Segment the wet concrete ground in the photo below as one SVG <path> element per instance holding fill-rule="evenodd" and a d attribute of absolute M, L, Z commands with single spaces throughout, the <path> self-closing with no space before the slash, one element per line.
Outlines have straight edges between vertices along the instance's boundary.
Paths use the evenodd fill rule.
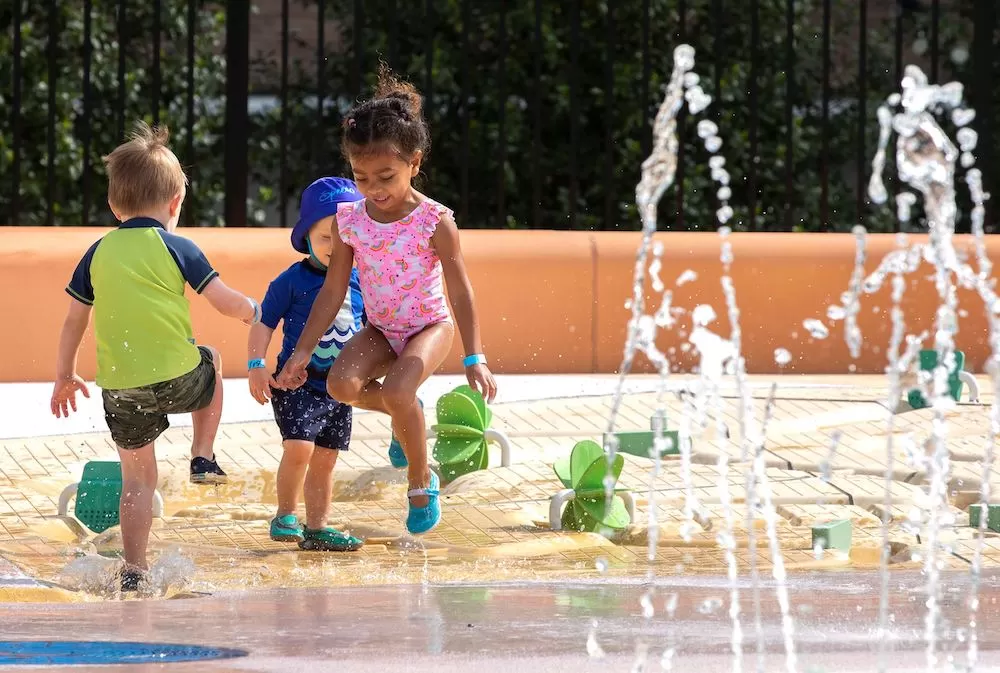
<path fill-rule="evenodd" d="M 729 588 L 724 578 L 659 579 L 652 594 L 653 615 L 646 620 L 640 600 L 649 588 L 643 583 L 596 582 L 567 584 L 410 585 L 228 593 L 172 600 L 111 602 L 102 604 L 0 604 L 0 629 L 5 640 L 85 639 L 165 642 L 239 648 L 248 651 L 247 657 L 216 662 L 81 668 L 72 670 L 163 671 L 182 673 L 198 671 L 408 671 L 473 670 L 478 672 L 629 671 L 645 647 L 647 671 L 733 671 Z M 790 595 L 798 671 L 877 671 L 878 574 L 872 573 L 798 575 L 791 580 Z M 925 610 L 921 574 L 908 572 L 891 576 L 892 625 L 887 641 L 889 670 L 926 670 L 923 635 Z M 935 670 L 948 670 L 948 657 L 962 670 L 968 647 L 967 573 L 949 573 L 943 578 L 941 659 Z M 981 600 L 978 671 L 999 670 L 1000 655 L 1000 575 L 985 576 Z M 779 608 L 772 583 L 761 587 L 762 636 L 766 653 L 762 671 L 787 671 Z M 741 585 L 741 621 L 744 636 L 742 670 L 755 671 L 757 662 L 752 593 L 745 580 Z M 673 648 L 673 655 L 664 667 L 664 651 Z M 588 636 L 596 624 L 595 637 L 588 649 Z M 676 604 L 671 617 L 666 606 Z"/>
<path fill-rule="evenodd" d="M 267 422 L 224 425 L 217 448 L 233 478 L 230 486 L 207 490 L 186 484 L 188 429 L 179 426 L 165 434 L 161 456 L 166 517 L 154 524 L 152 554 L 197 568 L 184 591 L 168 600 L 107 601 L 86 593 L 47 589 L 82 552 L 91 561 L 109 560 L 121 546 L 115 528 L 95 537 L 55 514 L 56 498 L 87 461 L 114 457 L 104 432 L 0 441 L 0 565 L 0 594 L 22 602 L 0 603 L 0 640 L 123 640 L 243 648 L 248 657 L 211 662 L 72 669 L 155 671 L 485 671 L 789 671 L 774 587 L 760 591 L 764 659 L 759 670 L 748 557 L 742 542 L 738 552 L 743 657 L 733 660 L 725 555 L 715 542 L 716 527 L 681 541 L 678 464 L 667 462 L 657 484 L 655 505 L 661 533 L 656 565 L 647 564 L 647 540 L 633 533 L 615 544 L 597 536 L 554 533 L 543 524 L 549 496 L 559 488 L 550 464 L 583 438 L 599 438 L 607 418 L 609 398 L 575 397 L 497 404 L 495 423 L 510 435 L 515 451 L 511 468 L 493 467 L 450 486 L 443 525 L 417 548 L 397 530 L 404 514 L 401 475 L 386 465 L 387 425 L 375 415 L 356 416 L 356 442 L 338 467 L 334 522 L 366 534 L 365 552 L 349 556 L 313 556 L 267 540 L 266 524 L 273 511 L 273 475 L 281 450 Z M 893 622 L 887 639 L 877 634 L 879 577 L 868 570 L 878 562 L 885 465 L 884 391 L 856 378 L 825 384 L 801 380 L 780 390 L 766 447 L 784 565 L 788 569 L 798 671 L 878 671 L 877 643 L 891 644 L 887 670 L 927 670 L 924 639 L 925 596 L 919 571 L 926 541 L 904 525 L 927 485 L 927 476 L 902 455 L 905 441 L 921 442 L 931 418 L 923 411 L 896 416 L 897 450 L 890 537 L 917 555 L 892 561 Z M 953 467 L 950 537 L 943 581 L 942 657 L 932 670 L 964 670 L 970 634 L 967 586 L 975 536 L 958 496 L 978 493 L 987 407 L 964 404 L 949 414 Z M 717 463 L 729 462 L 738 523 L 744 520 L 738 445 L 707 440 L 696 442 L 692 467 L 699 498 L 717 519 Z M 983 581 L 978 672 L 1000 664 L 1000 575 Z M 851 552 L 816 561 L 809 532 L 813 522 L 848 518 L 855 525 Z M 636 493 L 640 516 L 652 508 L 648 465 L 631 457 L 621 482 Z M 655 397 L 639 392 L 627 397 L 620 427 L 647 428 Z M 643 617 L 643 579 L 651 566 L 657 577 L 652 617 Z M 1000 535 L 987 534 L 983 562 L 992 574 L 1000 563 Z M 769 577 L 773 565 L 760 539 L 757 560 L 763 577 Z M 832 432 L 844 432 L 835 456 L 828 449 Z M 755 407 L 763 406 L 764 387 L 754 388 Z M 638 653 L 645 652 L 645 667 L 633 669 Z M 832 461 L 830 478 L 821 478 L 826 460 Z M 988 478 L 1000 488 L 1000 472 L 994 469 Z"/>
<path fill-rule="evenodd" d="M 656 574 L 726 574 L 727 558 L 716 537 L 725 526 L 718 475 L 720 462 L 727 465 L 727 487 L 733 508 L 737 569 L 745 577 L 751 565 L 742 443 L 699 435 L 692 446 L 690 474 L 696 499 L 704 506 L 704 525 L 685 539 L 683 468 L 677 455 L 666 459 L 654 480 L 652 460 L 628 455 L 618 485 L 633 492 L 637 516 L 633 526 L 610 542 L 601 536 L 552 531 L 548 522 L 549 498 L 564 488 L 551 467 L 581 439 L 601 440 L 613 400 L 608 396 L 585 396 L 494 404 L 494 425 L 511 439 L 511 465 L 501 468 L 498 448 L 492 448 L 490 468 L 460 477 L 442 490 L 444 518 L 438 529 L 416 541 L 405 535 L 405 471 L 390 468 L 386 454 L 390 432 L 384 415 L 356 414 L 352 448 L 338 460 L 330 522 L 367 540 L 362 551 L 348 555 L 301 554 L 294 545 L 269 541 L 267 525 L 275 509 L 275 473 L 282 450 L 273 422 L 224 424 L 214 449 L 231 477 L 228 486 L 207 487 L 188 484 L 190 428 L 170 428 L 157 445 L 165 517 L 154 522 L 150 546 L 154 558 L 185 557 L 196 569 L 187 588 L 206 591 L 434 582 L 505 581 L 570 581 L 595 579 L 595 566 L 606 563 L 610 577 L 642 577 L 646 571 L 647 517 L 654 510 L 659 529 Z M 764 453 L 783 561 L 790 574 L 820 569 L 867 571 L 879 565 L 887 465 L 885 393 L 873 377 L 789 377 L 779 387 Z M 0 555 L 26 575 L 73 589 L 84 588 L 74 567 L 81 554 L 96 562 L 121 552 L 117 528 L 95 535 L 70 517 L 58 517 L 56 503 L 63 488 L 77 480 L 86 461 L 116 458 L 106 432 L 0 440 Z M 989 407 L 965 402 L 948 413 L 952 463 L 947 513 L 954 520 L 942 534 L 947 568 L 969 570 L 979 532 L 968 525 L 967 504 L 978 500 Z M 889 511 L 893 569 L 919 568 L 925 539 L 910 519 L 925 506 L 929 475 L 915 448 L 926 438 L 932 419 L 928 409 L 898 414 L 894 420 L 892 507 Z M 851 551 L 815 557 L 812 525 L 837 520 L 852 521 Z M 646 429 L 659 403 L 655 394 L 634 392 L 623 399 L 618 428 Z M 984 565 L 1000 568 L 1000 533 L 989 531 L 982 547 Z M 765 379 L 751 380 L 755 414 L 761 414 L 770 390 Z M 7 591 L 0 581 L 0 600 L 38 600 L 37 592 Z M 731 390 L 721 413 L 728 427 L 739 428 Z M 561 377 L 550 377 L 551 390 L 536 384 L 536 394 L 566 394 Z M 670 394 L 664 402 L 669 420 L 682 417 L 681 402 Z M 767 552 L 757 555 L 762 572 L 769 572 L 773 560 Z M 988 478 L 1000 493 L 1000 471 L 995 466 Z M 763 520 L 756 513 L 753 524 L 763 541 Z M 840 436 L 835 453 L 830 450 L 833 435 Z M 520 395 L 531 387 L 522 381 Z"/>

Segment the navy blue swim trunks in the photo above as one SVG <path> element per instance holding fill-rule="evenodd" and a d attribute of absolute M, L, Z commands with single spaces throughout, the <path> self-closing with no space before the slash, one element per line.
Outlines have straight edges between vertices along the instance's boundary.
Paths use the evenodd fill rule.
<path fill-rule="evenodd" d="M 276 422 L 283 440 L 300 440 L 314 442 L 316 446 L 330 449 L 347 450 L 351 439 L 352 427 L 352 407 L 335 400 L 328 395 L 317 391 L 305 385 L 295 390 L 284 390 L 272 389 L 272 406 Z"/>

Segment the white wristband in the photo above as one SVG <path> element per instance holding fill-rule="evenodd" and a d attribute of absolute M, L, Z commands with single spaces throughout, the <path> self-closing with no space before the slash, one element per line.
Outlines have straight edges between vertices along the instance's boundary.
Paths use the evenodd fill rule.
<path fill-rule="evenodd" d="M 262 317 L 261 307 L 253 298 L 247 297 L 247 301 L 248 300 L 253 310 L 253 316 L 251 324 L 257 324 L 261 321 Z"/>

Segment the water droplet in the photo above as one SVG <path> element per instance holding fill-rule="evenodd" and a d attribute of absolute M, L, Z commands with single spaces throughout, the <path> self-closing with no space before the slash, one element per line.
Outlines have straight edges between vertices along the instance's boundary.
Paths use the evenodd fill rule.
<path fill-rule="evenodd" d="M 908 222 L 910 219 L 912 206 L 916 203 L 917 199 L 916 195 L 911 192 L 901 192 L 896 196 L 897 206 L 897 213 L 898 219 L 902 222 Z M 906 243 L 900 243 L 901 247 Z"/>
<path fill-rule="evenodd" d="M 705 139 L 717 135 L 719 130 L 717 125 L 712 120 L 700 120 L 697 126 L 697 133 L 700 138 Z"/>
<path fill-rule="evenodd" d="M 650 594 L 648 592 L 643 594 L 640 600 L 640 604 L 642 608 L 643 616 L 646 619 L 650 619 L 654 616 L 655 610 Z"/>
<path fill-rule="evenodd" d="M 685 92 L 685 100 L 687 101 L 689 110 L 691 114 L 698 114 L 705 110 L 712 101 L 712 97 L 703 91 L 700 86 L 696 85 Z"/>
<path fill-rule="evenodd" d="M 708 162 L 709 166 L 712 171 L 717 171 L 723 169 L 726 163 L 725 157 L 721 156 L 711 156 Z"/>
<path fill-rule="evenodd" d="M 587 652 L 589 657 L 595 659 L 600 659 L 606 655 L 597 640 L 597 624 L 595 619 L 588 635 L 586 646 Z"/>
<path fill-rule="evenodd" d="M 720 260 L 722 264 L 728 266 L 732 264 L 734 260 L 734 257 L 732 251 L 732 246 L 728 243 L 724 243 L 721 247 L 720 256 Z"/>
<path fill-rule="evenodd" d="M 716 319 L 717 315 L 712 305 L 702 304 L 695 307 L 691 314 L 692 322 L 695 326 L 705 326 L 711 323 Z"/>
<path fill-rule="evenodd" d="M 974 155 L 970 152 L 963 152 L 961 155 L 960 160 L 962 167 L 967 169 L 971 167 L 975 164 L 975 159 Z"/>
<path fill-rule="evenodd" d="M 844 307 L 837 305 L 830 305 L 827 310 L 827 318 L 833 321 L 837 321 L 845 319 L 846 315 L 846 311 Z"/>
<path fill-rule="evenodd" d="M 716 182 L 721 185 L 728 185 L 730 182 L 730 177 L 729 172 L 721 168 L 717 170 L 713 170 L 711 174 L 711 178 Z"/>
<path fill-rule="evenodd" d="M 681 286 L 689 282 L 693 281 L 697 279 L 697 273 L 690 269 L 687 269 L 680 274 L 676 281 L 676 286 Z"/>
<path fill-rule="evenodd" d="M 717 194 L 717 198 L 721 201 L 728 201 L 732 196 L 732 191 L 730 187 L 726 186 L 723 186 L 718 189 Z"/>
<path fill-rule="evenodd" d="M 689 72 L 685 74 L 683 81 L 685 87 L 690 88 L 695 86 L 699 84 L 700 80 L 700 76 L 696 73 L 692 72 Z"/>
<path fill-rule="evenodd" d="M 976 111 L 973 109 L 960 107 L 953 110 L 951 115 L 953 123 L 958 127 L 964 127 L 971 123 L 976 118 Z"/>
<path fill-rule="evenodd" d="M 678 594 L 674 592 L 667 594 L 664 604 L 665 613 L 670 617 L 674 617 L 678 603 Z"/>
<path fill-rule="evenodd" d="M 604 557 L 599 557 L 595 562 L 595 566 L 598 572 L 604 574 L 608 569 L 608 560 Z"/>
<path fill-rule="evenodd" d="M 675 648 L 671 647 L 667 647 L 663 652 L 660 659 L 661 668 L 665 671 L 671 671 L 673 667 L 673 660 L 675 652 Z"/>
<path fill-rule="evenodd" d="M 718 598 L 708 598 L 701 602 L 696 608 L 699 613 L 706 615 L 716 613 L 723 604 L 722 600 Z"/>
<path fill-rule="evenodd" d="M 774 352 L 774 361 L 780 366 L 788 365 L 792 360 L 792 356 L 791 352 L 784 348 L 777 348 Z"/>
<path fill-rule="evenodd" d="M 923 55 L 928 49 L 928 43 L 927 39 L 921 36 L 914 41 L 911 48 L 914 54 L 919 55 Z"/>
<path fill-rule="evenodd" d="M 973 129 L 968 127 L 964 127 L 959 129 L 956 136 L 962 151 L 969 152 L 975 149 L 978 142 L 978 133 Z"/>
<path fill-rule="evenodd" d="M 716 215 L 717 219 L 720 223 L 726 223 L 732 218 L 734 214 L 733 210 L 730 206 L 726 205 L 721 207 L 716 211 Z"/>
<path fill-rule="evenodd" d="M 807 319 L 803 321 L 803 326 L 810 334 L 815 339 L 821 340 L 829 337 L 829 331 L 825 324 L 819 320 L 815 319 Z"/>
<path fill-rule="evenodd" d="M 690 70 L 694 67 L 695 49 L 689 45 L 683 44 L 675 48 L 673 55 L 675 66 L 685 72 Z"/>
<path fill-rule="evenodd" d="M 713 136 L 706 138 L 704 144 L 707 151 L 714 154 L 718 152 L 721 148 L 723 143 L 722 139 L 718 136 Z"/>
<path fill-rule="evenodd" d="M 957 108 L 962 105 L 964 93 L 964 86 L 961 82 L 953 81 L 940 86 L 937 98 L 939 102 L 951 109 Z"/>
<path fill-rule="evenodd" d="M 880 174 L 874 172 L 869 181 L 868 192 L 869 197 L 874 204 L 884 204 L 888 197 L 888 193 Z"/>

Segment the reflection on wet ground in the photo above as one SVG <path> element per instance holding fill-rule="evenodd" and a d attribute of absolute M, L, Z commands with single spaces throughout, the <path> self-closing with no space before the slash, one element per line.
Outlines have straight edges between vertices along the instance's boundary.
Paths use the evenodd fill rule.
<path fill-rule="evenodd" d="M 660 670 L 664 650 L 672 647 L 675 670 L 731 671 L 728 585 L 724 579 L 682 577 L 658 579 L 653 592 L 654 615 L 645 619 L 640 601 L 648 585 L 608 581 L 552 584 L 413 585 L 224 593 L 178 600 L 110 602 L 98 609 L 86 604 L 0 604 L 0 620 L 5 640 L 85 639 L 168 642 L 246 649 L 248 658 L 215 662 L 113 670 L 226 671 L 431 671 L 473 666 L 479 671 L 494 671 L 625 670 L 633 664 L 637 647 L 647 650 L 647 670 Z M 790 585 L 800 671 L 875 671 L 878 576 L 873 573 L 811 574 L 796 575 Z M 893 575 L 890 662 L 900 670 L 923 670 L 922 644 L 924 604 L 919 573 Z M 948 574 L 943 606 L 946 621 L 941 654 L 963 665 L 968 644 L 965 574 Z M 1000 661 L 1000 576 L 985 577 L 979 630 L 982 672 Z M 785 670 L 779 612 L 771 585 L 764 583 L 761 600 L 765 671 Z M 744 670 L 755 670 L 757 655 L 751 593 L 743 583 Z M 596 623 L 595 639 L 603 659 L 588 654 L 587 637 Z M 677 605 L 670 617 L 667 604 Z"/>

